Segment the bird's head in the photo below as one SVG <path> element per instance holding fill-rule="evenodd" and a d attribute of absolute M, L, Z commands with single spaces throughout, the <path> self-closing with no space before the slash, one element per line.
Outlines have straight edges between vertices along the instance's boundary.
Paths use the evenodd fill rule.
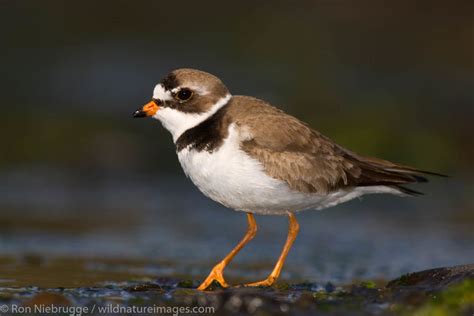
<path fill-rule="evenodd" d="M 185 131 L 199 124 L 212 115 L 229 101 L 231 96 L 228 90 L 220 79 L 208 73 L 202 71 L 191 69 L 179 69 L 171 72 L 156 85 L 153 91 L 152 100 L 133 113 L 133 117 L 137 118 L 144 117 L 152 117 L 160 121 L 166 129 L 170 131 L 173 137 L 174 141 Z"/>

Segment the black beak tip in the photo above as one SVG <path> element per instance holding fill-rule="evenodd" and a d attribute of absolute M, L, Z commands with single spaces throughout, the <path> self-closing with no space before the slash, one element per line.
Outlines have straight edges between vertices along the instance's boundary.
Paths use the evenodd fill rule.
<path fill-rule="evenodd" d="M 133 118 L 141 118 L 146 117 L 146 113 L 143 111 L 139 109 L 140 110 L 135 110 L 137 111 L 133 112 Z"/>

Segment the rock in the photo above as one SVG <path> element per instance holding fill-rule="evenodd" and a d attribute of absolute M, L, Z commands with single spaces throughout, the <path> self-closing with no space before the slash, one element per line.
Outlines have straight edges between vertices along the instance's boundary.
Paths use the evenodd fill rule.
<path fill-rule="evenodd" d="M 441 291 L 452 285 L 458 284 L 468 279 L 474 279 L 474 264 L 468 264 L 459 266 L 438 268 L 434 269 L 426 270 L 419 272 L 411 273 L 401 276 L 401 277 L 391 281 L 387 284 L 387 288 L 394 290 L 409 290 L 429 292 Z"/>
<path fill-rule="evenodd" d="M 92 287 L 58 288 L 45 289 L 36 287 L 16 288 L 0 287 L 0 304 L 10 304 L 14 301 L 24 306 L 66 306 L 70 307 L 87 306 L 94 304 L 118 304 L 126 306 L 173 306 L 214 308 L 217 315 L 235 314 L 276 315 L 286 315 L 290 314 L 331 316 L 346 315 L 410 315 L 415 312 L 421 315 L 471 315 L 474 308 L 474 264 L 461 266 L 441 268 L 412 273 L 400 277 L 386 284 L 383 280 L 356 282 L 351 284 L 341 285 L 307 282 L 293 284 L 279 283 L 269 288 L 252 288 L 240 287 L 224 289 L 216 286 L 214 291 L 199 292 L 195 289 L 200 282 L 194 280 L 171 277 L 148 278 L 140 281 L 118 282 L 111 282 Z"/>
<path fill-rule="evenodd" d="M 155 291 L 163 291 L 163 287 L 158 284 L 152 283 L 146 283 L 142 284 L 136 284 L 125 289 L 128 291 L 131 292 L 136 292 Z"/>

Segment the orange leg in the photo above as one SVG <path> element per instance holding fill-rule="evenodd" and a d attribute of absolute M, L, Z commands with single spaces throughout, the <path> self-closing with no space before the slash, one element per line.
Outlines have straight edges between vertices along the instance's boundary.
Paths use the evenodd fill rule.
<path fill-rule="evenodd" d="M 255 237 L 257 230 L 257 225 L 254 217 L 252 213 L 247 213 L 248 225 L 247 233 L 239 243 L 235 247 L 222 261 L 215 265 L 208 276 L 197 289 L 202 291 L 208 288 L 213 282 L 213 281 L 217 281 L 223 287 L 229 287 L 223 276 L 223 271 L 227 265 L 231 262 L 235 255 L 251 240 Z"/>
<path fill-rule="evenodd" d="M 243 285 L 245 286 L 249 286 L 253 287 L 258 286 L 271 286 L 278 278 L 280 274 L 286 258 L 293 243 L 298 233 L 299 229 L 299 225 L 296 220 L 296 218 L 293 214 L 289 212 L 288 214 L 289 218 L 289 227 L 288 236 L 285 244 L 281 254 L 273 270 L 269 276 L 265 280 Z"/>

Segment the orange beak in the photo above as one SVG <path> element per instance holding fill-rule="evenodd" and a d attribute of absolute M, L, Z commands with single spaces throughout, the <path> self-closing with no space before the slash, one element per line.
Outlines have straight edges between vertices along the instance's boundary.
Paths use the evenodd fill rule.
<path fill-rule="evenodd" d="M 159 110 L 159 106 L 154 102 L 156 101 L 151 101 L 145 105 L 141 108 L 137 110 L 133 113 L 133 117 L 136 118 L 148 117 L 152 116 Z"/>

